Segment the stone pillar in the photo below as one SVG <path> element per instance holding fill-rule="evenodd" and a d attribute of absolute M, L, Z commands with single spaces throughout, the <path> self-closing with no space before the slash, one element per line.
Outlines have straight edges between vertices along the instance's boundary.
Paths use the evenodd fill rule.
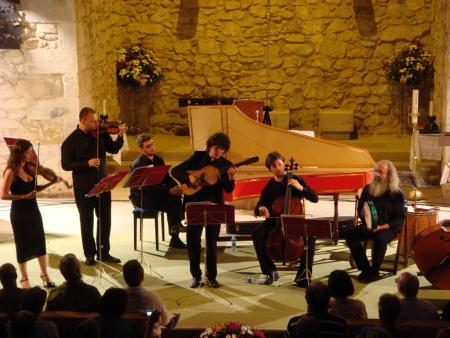
<path fill-rule="evenodd" d="M 16 50 L 0 50 L 0 98 L 2 102 L 0 113 L 0 118 L 4 121 L 0 125 L 0 136 L 9 136 L 28 139 L 34 144 L 35 148 L 40 144 L 40 161 L 43 165 L 52 169 L 65 178 L 71 180 L 71 174 L 63 171 L 60 164 L 60 145 L 67 134 L 76 127 L 79 107 L 75 10 L 73 0 L 64 1 L 52 0 L 21 0 L 20 11 L 25 18 L 25 26 L 21 48 Z M 0 168 L 4 169 L 9 151 L 3 143 L 0 147 Z M 68 191 L 63 185 L 58 184 L 49 188 L 45 193 L 54 195 Z M 45 179 L 39 177 L 40 182 L 44 183 Z"/>

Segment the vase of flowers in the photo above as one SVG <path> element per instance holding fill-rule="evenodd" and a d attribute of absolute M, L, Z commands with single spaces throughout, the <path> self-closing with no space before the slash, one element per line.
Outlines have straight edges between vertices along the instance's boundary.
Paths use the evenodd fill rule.
<path fill-rule="evenodd" d="M 218 324 L 214 326 L 208 328 L 200 334 L 200 338 L 244 338 L 251 337 L 266 338 L 264 334 L 261 330 L 247 326 L 237 322 L 230 322 L 228 323 Z"/>
<path fill-rule="evenodd" d="M 128 133 L 131 135 L 140 133 L 149 129 L 150 123 L 150 114 L 152 98 L 151 92 L 161 75 L 161 68 L 158 60 L 152 52 L 145 48 L 140 44 L 136 44 L 128 47 L 119 49 L 116 64 L 116 74 L 118 82 L 126 86 L 118 86 L 123 95 L 122 99 L 118 99 L 121 107 L 121 111 L 126 114 L 130 111 L 129 106 L 134 107 L 134 116 L 123 116 L 125 121 L 127 119 L 130 126 Z"/>
<path fill-rule="evenodd" d="M 400 119 L 400 133 L 407 132 L 410 127 L 411 123 L 409 116 L 411 114 L 412 106 L 411 102 L 413 89 L 420 89 L 419 111 L 423 111 L 425 107 L 428 103 L 431 97 L 432 77 L 434 71 L 433 64 L 433 58 L 431 54 L 418 40 L 414 40 L 409 45 L 404 48 L 394 57 L 384 64 L 384 68 L 386 79 L 401 86 L 401 107 L 399 121 Z"/>
<path fill-rule="evenodd" d="M 154 55 L 152 52 L 138 44 L 139 45 L 134 45 L 127 48 L 123 48 L 119 49 L 118 56 L 116 63 L 116 74 L 119 81 L 140 86 L 151 86 L 161 77 L 161 70 L 158 59 Z"/>
<path fill-rule="evenodd" d="M 433 58 L 431 54 L 419 41 L 415 40 L 409 44 L 406 48 L 402 49 L 398 55 L 392 58 L 384 64 L 384 69 L 387 79 L 405 86 L 415 86 L 423 84 L 433 73 Z"/>

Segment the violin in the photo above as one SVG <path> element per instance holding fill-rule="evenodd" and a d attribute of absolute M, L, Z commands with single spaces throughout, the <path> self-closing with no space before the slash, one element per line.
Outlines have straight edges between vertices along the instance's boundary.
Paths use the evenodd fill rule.
<path fill-rule="evenodd" d="M 40 190 L 44 189 L 52 184 L 57 183 L 57 181 L 59 181 L 65 184 L 65 186 L 69 189 L 72 187 L 68 182 L 61 177 L 56 174 L 52 169 L 48 168 L 45 167 L 39 164 L 38 164 L 36 168 L 36 162 L 26 162 L 24 168 L 25 172 L 31 176 L 35 178 L 36 174 L 41 176 L 43 177 L 51 183 L 47 185 L 42 186 Z"/>
<path fill-rule="evenodd" d="M 301 258 L 304 252 L 304 242 L 303 237 L 287 237 L 279 219 L 277 226 L 273 232 L 269 233 L 266 243 L 266 252 L 275 260 L 284 262 L 296 262 Z M 286 181 L 286 192 L 285 196 L 281 196 L 274 200 L 272 204 L 272 216 L 279 217 L 283 214 L 288 215 L 300 215 L 304 214 L 302 201 L 297 197 L 291 196 L 292 187 L 289 185 L 289 181 L 292 177 L 293 171 L 297 169 L 298 165 L 292 157 L 290 160 L 290 165 L 286 164 L 287 168 Z"/>
<path fill-rule="evenodd" d="M 95 129 L 90 131 L 90 134 L 95 137 L 97 137 L 100 133 L 100 135 L 104 134 L 115 135 L 119 133 L 120 131 L 120 125 L 123 123 L 120 121 L 116 121 L 100 120 L 98 126 L 99 127 Z"/>

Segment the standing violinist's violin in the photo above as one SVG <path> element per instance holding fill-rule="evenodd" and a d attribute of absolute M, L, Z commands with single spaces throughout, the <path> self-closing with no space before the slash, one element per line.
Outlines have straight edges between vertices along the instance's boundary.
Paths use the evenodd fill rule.
<path fill-rule="evenodd" d="M 64 183 L 69 190 L 72 186 L 65 180 L 61 177 L 56 174 L 52 169 L 41 166 L 43 165 L 38 164 L 35 162 L 26 162 L 24 167 L 24 171 L 31 176 L 34 177 L 37 175 L 39 175 L 43 177 L 50 182 L 49 184 L 42 186 L 41 186 L 40 190 L 44 189 L 52 184 L 57 183 L 58 180 L 63 183 Z"/>
<path fill-rule="evenodd" d="M 104 134 L 115 135 L 119 133 L 120 131 L 120 125 L 123 123 L 120 121 L 116 121 L 100 120 L 99 123 L 98 128 L 95 129 L 90 131 L 91 135 L 95 137 L 97 137 L 100 133 L 100 135 Z"/>
<path fill-rule="evenodd" d="M 299 237 L 285 236 L 282 230 L 280 218 L 278 219 L 276 228 L 273 232 L 269 233 L 266 243 L 266 252 L 275 260 L 286 262 L 296 262 L 301 258 L 304 252 L 304 244 L 303 237 Z M 297 169 L 298 165 L 292 157 L 290 160 L 290 165 L 286 165 L 286 177 L 286 192 L 285 196 L 278 197 L 272 204 L 272 213 L 271 217 L 279 217 L 283 214 L 288 215 L 300 215 L 304 214 L 302 201 L 299 198 L 291 196 L 291 185 L 289 185 L 289 181 L 292 177 L 293 171 Z"/>

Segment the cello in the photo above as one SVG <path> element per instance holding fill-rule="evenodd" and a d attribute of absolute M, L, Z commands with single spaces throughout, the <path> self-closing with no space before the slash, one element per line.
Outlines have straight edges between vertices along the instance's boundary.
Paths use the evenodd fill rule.
<path fill-rule="evenodd" d="M 289 161 L 290 165 L 286 164 L 286 191 L 285 196 L 281 196 L 274 200 L 272 204 L 272 213 L 271 217 L 278 217 L 276 226 L 273 232 L 270 232 L 266 240 L 266 252 L 273 258 L 271 259 L 284 262 L 297 262 L 302 256 L 304 252 L 304 244 L 303 237 L 299 237 L 285 236 L 284 229 L 279 218 L 282 214 L 287 215 L 300 215 L 304 214 L 303 205 L 301 199 L 291 196 L 292 187 L 288 183 L 292 177 L 293 171 L 299 167 L 292 157 Z"/>
<path fill-rule="evenodd" d="M 418 234 L 415 239 L 413 249 L 413 256 L 416 264 L 419 270 L 428 281 L 436 288 L 446 290 L 450 290 L 450 220 L 446 220 L 439 224 L 431 227 Z"/>

